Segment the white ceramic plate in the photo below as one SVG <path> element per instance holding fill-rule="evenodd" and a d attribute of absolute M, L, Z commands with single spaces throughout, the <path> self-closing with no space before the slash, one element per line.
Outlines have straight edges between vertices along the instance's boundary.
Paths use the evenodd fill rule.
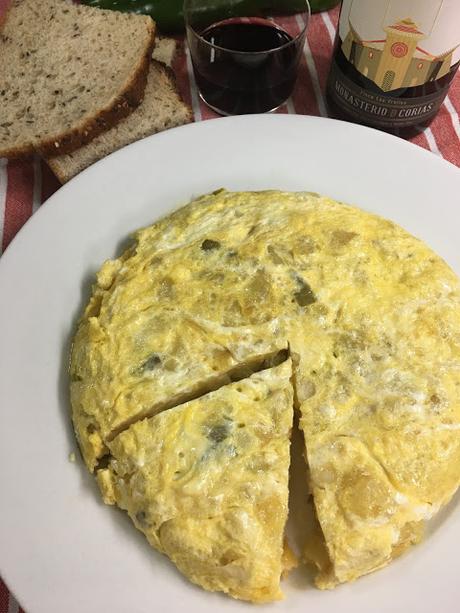
<path fill-rule="evenodd" d="M 0 572 L 28 613 L 142 613 L 187 611 L 191 613 L 256 611 L 252 606 L 191 586 L 167 560 L 152 550 L 122 512 L 103 506 L 93 481 L 80 462 L 69 463 L 68 454 L 77 450 L 70 425 L 66 373 L 70 332 L 88 295 L 90 283 L 103 260 L 118 253 L 128 233 L 198 195 L 223 186 L 234 191 L 273 188 L 317 191 L 388 217 L 424 239 L 460 273 L 459 229 L 460 225 L 460 170 L 417 147 L 375 131 L 348 124 L 308 117 L 268 115 L 223 119 L 184 127 L 151 137 L 119 151 L 87 170 L 56 193 L 21 231 L 0 262 Z M 382 571 L 328 593 L 311 588 L 301 572 L 294 573 L 286 586 L 286 601 L 257 608 L 257 612 L 374 612 L 454 613 L 459 604 L 458 553 L 460 538 L 460 510 L 453 502 L 443 514 L 427 541 Z"/>

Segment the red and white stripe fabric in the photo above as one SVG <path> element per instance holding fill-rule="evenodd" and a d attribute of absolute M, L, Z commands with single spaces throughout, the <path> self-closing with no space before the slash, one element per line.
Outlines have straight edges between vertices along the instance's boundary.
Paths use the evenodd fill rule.
<path fill-rule="evenodd" d="M 0 159 L 0 254 L 8 245 L 17 232 L 38 207 L 60 186 L 44 163 L 36 158 L 32 160 L 7 162 Z M 314 15 L 310 21 L 305 49 L 301 62 L 298 82 L 291 99 L 276 112 L 280 113 L 291 113 L 327 116 L 324 94 L 338 15 L 338 8 L 330 11 Z M 452 85 L 449 95 L 437 116 L 429 128 L 418 130 L 410 140 L 460 167 L 460 73 Z M 195 122 L 219 117 L 204 104 L 198 96 L 189 53 L 182 40 L 178 40 L 180 48 L 176 58 L 175 67 L 180 91 L 193 110 Z M 4 11 L 11 0 L 0 0 L 0 16 Z"/>
<path fill-rule="evenodd" d="M 10 162 L 0 159 L 0 254 L 4 251 L 25 222 L 46 199 L 59 188 L 59 184 L 48 168 L 39 158 L 35 158 L 25 161 L 14 161 Z M 276 112 L 326 116 L 324 92 L 338 16 L 338 8 L 312 16 L 310 24 L 297 85 L 292 98 Z M 411 140 L 418 145 L 427 149 L 460 167 L 460 74 L 458 74 L 451 87 L 449 95 L 437 116 L 429 128 L 419 131 Z M 179 88 L 184 99 L 192 107 L 195 121 L 218 118 L 198 97 L 189 54 L 181 38 L 175 63 L 175 67 Z M 15 613 L 23 611 L 0 578 L 0 613 Z M 0 0 L 0 17 L 5 9 L 10 0 Z"/>

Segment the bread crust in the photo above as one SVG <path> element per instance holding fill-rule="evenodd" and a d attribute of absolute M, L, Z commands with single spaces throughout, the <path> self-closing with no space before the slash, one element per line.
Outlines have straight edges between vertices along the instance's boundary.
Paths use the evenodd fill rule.
<path fill-rule="evenodd" d="M 0 34 L 1 32 L 3 27 L 7 20 L 7 18 L 12 8 L 12 2 L 6 9 L 0 17 Z"/>
<path fill-rule="evenodd" d="M 59 160 L 60 156 L 55 156 L 53 157 L 48 157 L 44 160 L 48 166 L 61 184 L 62 185 L 68 182 L 72 177 L 67 175 L 64 170 L 64 165 L 60 164 L 58 160 Z"/>
<path fill-rule="evenodd" d="M 149 34 L 145 50 L 138 63 L 134 72 L 125 84 L 124 88 L 112 102 L 92 117 L 83 118 L 69 130 L 54 135 L 43 140 L 39 146 L 35 146 L 31 143 L 20 146 L 3 149 L 0 148 L 0 157 L 15 159 L 28 157 L 37 151 L 44 156 L 48 156 L 69 153 L 90 142 L 93 138 L 115 126 L 118 122 L 127 116 L 142 102 L 146 85 L 151 55 L 154 47 L 156 30 L 156 24 L 152 19 L 146 16 L 146 24 Z M 11 6 L 0 23 L 0 27 L 6 23 Z"/>
<path fill-rule="evenodd" d="M 191 122 L 193 121 L 193 113 L 191 108 L 185 102 L 182 97 L 178 87 L 176 75 L 174 71 L 171 67 L 160 61 L 152 59 L 151 62 L 156 65 L 160 69 L 162 69 L 169 79 L 171 85 L 181 101 L 182 105 L 187 109 L 188 116 L 188 121 Z"/>

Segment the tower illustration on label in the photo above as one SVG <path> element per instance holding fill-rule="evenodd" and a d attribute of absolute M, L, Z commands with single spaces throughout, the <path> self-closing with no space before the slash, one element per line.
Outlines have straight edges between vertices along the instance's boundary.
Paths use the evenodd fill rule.
<path fill-rule="evenodd" d="M 368 32 L 362 31 L 365 25 L 354 20 L 354 5 L 362 5 L 362 0 L 354 0 L 343 3 L 348 6 L 347 20 L 341 18 L 341 29 L 347 30 L 342 37 L 342 51 L 351 64 L 363 75 L 374 82 L 382 91 L 386 92 L 402 88 L 418 86 L 440 78 L 449 72 L 455 60 L 454 54 L 460 45 L 459 41 L 439 53 L 439 47 L 454 42 L 446 40 L 440 42 L 437 27 L 444 3 L 439 0 L 429 3 L 429 8 L 417 24 L 405 11 L 410 11 L 414 4 L 411 0 L 391 0 L 379 3 L 383 14 L 380 21 L 382 37 L 368 39 Z M 366 0 L 368 11 L 372 9 L 372 1 Z"/>

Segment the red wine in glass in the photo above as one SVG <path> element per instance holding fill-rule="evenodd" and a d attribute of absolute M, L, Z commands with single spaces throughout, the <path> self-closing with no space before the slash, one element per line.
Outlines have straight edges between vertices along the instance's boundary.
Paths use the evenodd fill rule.
<path fill-rule="evenodd" d="M 208 105 L 220 113 L 229 115 L 267 112 L 275 109 L 287 100 L 293 89 L 296 79 L 304 38 L 294 40 L 291 35 L 269 19 L 257 17 L 241 18 L 237 17 L 224 20 L 209 26 L 198 34 L 189 29 L 188 37 L 195 77 L 201 96 Z"/>

